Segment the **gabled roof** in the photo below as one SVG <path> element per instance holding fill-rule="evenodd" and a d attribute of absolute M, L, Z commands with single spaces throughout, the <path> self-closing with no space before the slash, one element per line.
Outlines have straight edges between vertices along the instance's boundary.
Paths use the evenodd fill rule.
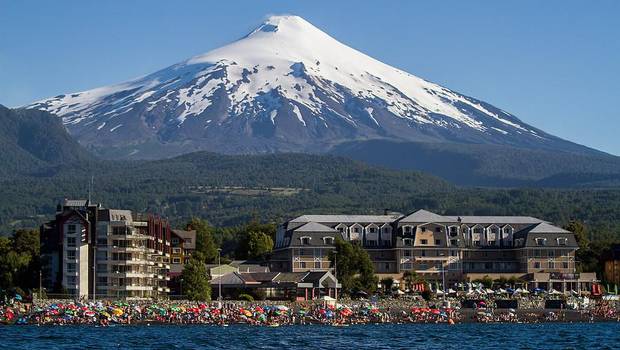
<path fill-rule="evenodd" d="M 431 212 L 426 210 L 421 209 L 406 216 L 399 220 L 400 222 L 423 223 L 428 223 L 433 222 L 437 223 L 448 222 L 455 222 L 456 220 L 452 217 L 442 216 Z"/>
<path fill-rule="evenodd" d="M 338 231 L 332 228 L 316 222 L 310 222 L 294 230 L 297 232 L 314 232 L 329 233 L 333 233 Z"/>
<path fill-rule="evenodd" d="M 567 234 L 572 233 L 571 232 L 561 228 L 552 225 L 545 222 L 542 222 L 533 227 L 529 232 L 530 233 L 565 233 Z"/>

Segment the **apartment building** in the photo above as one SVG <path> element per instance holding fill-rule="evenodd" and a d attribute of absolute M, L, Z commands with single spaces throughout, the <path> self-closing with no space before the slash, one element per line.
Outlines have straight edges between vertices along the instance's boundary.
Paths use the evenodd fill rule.
<path fill-rule="evenodd" d="M 373 262 L 376 273 L 382 277 L 390 276 L 399 279 L 405 271 L 414 271 L 426 280 L 440 282 L 444 280 L 451 285 L 463 281 L 469 281 L 487 276 L 492 278 L 515 277 L 530 282 L 533 287 L 563 290 L 579 290 L 596 281 L 596 275 L 591 273 L 576 274 L 575 252 L 578 248 L 574 234 L 538 218 L 521 216 L 443 216 L 424 210 L 419 210 L 410 214 L 370 215 L 304 215 L 284 223 L 278 228 L 271 266 L 272 271 L 322 271 L 332 268 L 328 256 L 336 236 L 361 244 L 368 252 Z"/>
<path fill-rule="evenodd" d="M 77 298 L 157 298 L 165 296 L 168 292 L 170 248 L 170 229 L 166 220 L 154 216 L 135 214 L 128 210 L 107 209 L 98 204 L 92 204 L 85 200 L 66 200 L 58 206 L 55 219 L 41 226 L 41 253 L 43 282 L 48 291 L 68 294 Z"/>

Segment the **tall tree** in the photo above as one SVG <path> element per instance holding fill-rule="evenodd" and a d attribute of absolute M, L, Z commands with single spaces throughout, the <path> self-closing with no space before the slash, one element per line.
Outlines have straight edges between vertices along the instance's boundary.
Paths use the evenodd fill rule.
<path fill-rule="evenodd" d="M 192 257 L 189 262 L 185 266 L 182 273 L 182 287 L 183 293 L 189 300 L 202 301 L 210 300 L 211 294 L 211 289 L 206 267 L 203 262 Z"/>
<path fill-rule="evenodd" d="M 342 286 L 343 292 L 348 293 L 359 290 L 371 293 L 375 291 L 377 286 L 378 280 L 374 273 L 374 267 L 370 258 L 366 250 L 357 242 L 353 243 L 343 240 L 341 237 L 337 236 L 334 243 L 335 247 L 335 251 L 330 254 L 330 258 L 332 264 L 336 263 L 336 269 L 337 277 Z"/>
<path fill-rule="evenodd" d="M 186 226 L 186 230 L 196 230 L 196 251 L 200 253 L 199 255 L 205 263 L 212 263 L 216 262 L 218 254 L 218 248 L 213 237 L 214 228 L 205 220 L 197 218 L 192 218 L 190 222 Z"/>
<path fill-rule="evenodd" d="M 581 221 L 571 220 L 568 224 L 564 226 L 564 230 L 565 229 L 574 233 L 577 243 L 581 249 L 587 248 L 589 244 L 589 240 L 586 227 Z"/>
<path fill-rule="evenodd" d="M 273 247 L 273 242 L 272 238 L 268 235 L 262 232 L 249 232 L 247 241 L 247 257 L 250 259 L 264 259 L 266 255 L 272 251 Z"/>

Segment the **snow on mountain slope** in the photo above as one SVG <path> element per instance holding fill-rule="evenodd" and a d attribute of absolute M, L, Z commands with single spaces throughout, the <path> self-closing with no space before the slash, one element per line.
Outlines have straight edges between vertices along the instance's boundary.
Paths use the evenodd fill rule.
<path fill-rule="evenodd" d="M 434 142 L 446 141 L 503 144 L 525 147 L 580 150 L 580 146 L 558 139 L 526 124 L 508 113 L 483 102 L 460 94 L 380 62 L 339 42 L 298 16 L 273 16 L 243 39 L 151 74 L 125 83 L 47 99 L 33 103 L 27 107 L 42 109 L 59 115 L 70 132 L 82 142 L 109 156 L 154 158 L 204 149 L 228 153 L 245 153 L 283 151 L 326 151 L 335 144 L 355 140 L 382 139 Z"/>

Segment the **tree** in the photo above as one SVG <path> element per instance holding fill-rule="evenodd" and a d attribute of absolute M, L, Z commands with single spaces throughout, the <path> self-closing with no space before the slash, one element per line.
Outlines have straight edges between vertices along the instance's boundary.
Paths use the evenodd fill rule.
<path fill-rule="evenodd" d="M 247 245 L 247 255 L 249 259 L 255 259 L 264 258 L 266 254 L 270 253 L 273 248 L 273 241 L 271 237 L 264 233 L 260 232 L 251 232 L 248 234 Z"/>
<path fill-rule="evenodd" d="M 218 254 L 218 248 L 213 237 L 214 230 L 207 221 L 197 218 L 192 218 L 190 222 L 186 226 L 186 230 L 196 230 L 196 252 L 199 252 L 203 262 L 208 263 L 212 263 L 216 262 Z"/>
<path fill-rule="evenodd" d="M 584 249 L 588 247 L 589 243 L 587 232 L 585 225 L 581 222 L 576 220 L 571 220 L 568 224 L 564 226 L 564 229 L 574 233 L 576 241 L 581 249 Z"/>
<path fill-rule="evenodd" d="M 413 271 L 408 270 L 403 273 L 403 280 L 406 288 L 410 290 L 410 291 L 413 290 L 413 285 L 421 280 L 417 273 Z"/>
<path fill-rule="evenodd" d="M 182 291 L 189 300 L 202 301 L 210 300 L 211 294 L 211 290 L 206 267 L 203 262 L 192 257 L 189 262 L 185 266 L 182 273 Z"/>
<path fill-rule="evenodd" d="M 390 292 L 394 283 L 394 279 L 391 277 L 386 277 L 381 280 L 381 285 L 383 286 L 384 290 L 385 293 Z"/>
<path fill-rule="evenodd" d="M 334 241 L 335 251 L 330 254 L 330 259 L 332 264 L 337 263 L 336 269 L 337 277 L 342 286 L 343 292 L 348 293 L 358 290 L 364 291 L 368 293 L 373 293 L 376 289 L 378 280 L 374 273 L 374 267 L 367 251 L 363 249 L 359 243 L 351 243 L 342 239 L 338 235 Z"/>
<path fill-rule="evenodd" d="M 358 275 L 356 278 L 356 282 L 357 288 L 364 291 L 368 293 L 372 293 L 377 289 L 378 279 L 374 273 L 374 266 L 367 251 L 357 242 L 353 244 L 355 255 L 355 259 Z"/>

